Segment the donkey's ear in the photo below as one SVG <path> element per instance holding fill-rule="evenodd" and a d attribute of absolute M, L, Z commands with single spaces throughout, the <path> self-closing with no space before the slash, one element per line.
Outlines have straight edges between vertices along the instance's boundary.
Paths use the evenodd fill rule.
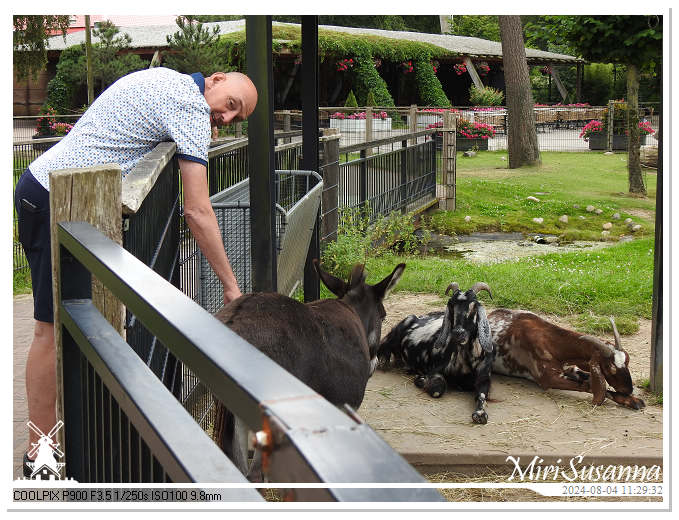
<path fill-rule="evenodd" d="M 391 274 L 374 286 L 375 295 L 380 299 L 386 298 L 392 289 L 393 289 L 400 279 L 403 273 L 406 266 L 404 262 L 395 267 Z"/>
<path fill-rule="evenodd" d="M 353 268 L 350 276 L 348 284 L 349 290 L 357 287 L 365 281 L 366 275 L 364 271 L 365 265 L 363 264 L 356 264 Z"/>
<path fill-rule="evenodd" d="M 321 280 L 328 289 L 339 298 L 341 298 L 347 293 L 347 284 L 342 280 L 328 273 L 321 268 L 318 259 L 313 259 L 313 264 Z"/>
<path fill-rule="evenodd" d="M 590 361 L 590 383 L 593 396 L 592 403 L 594 405 L 601 405 L 604 401 L 606 396 L 607 384 L 601 369 L 600 364 L 599 356 L 595 354 Z"/>

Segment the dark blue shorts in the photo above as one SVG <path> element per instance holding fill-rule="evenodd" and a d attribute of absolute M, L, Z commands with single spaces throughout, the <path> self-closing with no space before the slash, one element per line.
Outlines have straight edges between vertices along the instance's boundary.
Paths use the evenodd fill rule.
<path fill-rule="evenodd" d="M 15 189 L 15 206 L 18 217 L 18 228 L 19 240 L 26 254 L 31 273 L 34 302 L 34 318 L 39 321 L 53 323 L 54 319 L 53 312 L 50 223 L 49 193 L 33 176 L 27 168 L 20 178 Z"/>

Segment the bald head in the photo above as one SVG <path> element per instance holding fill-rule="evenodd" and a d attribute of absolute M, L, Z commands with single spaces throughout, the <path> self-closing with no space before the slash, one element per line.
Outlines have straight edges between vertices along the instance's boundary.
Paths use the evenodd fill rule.
<path fill-rule="evenodd" d="M 248 76 L 239 72 L 216 72 L 205 79 L 205 89 L 204 96 L 211 110 L 211 121 L 214 126 L 222 126 L 234 121 L 243 121 L 254 111 L 257 101 L 257 91 L 253 83 Z"/>

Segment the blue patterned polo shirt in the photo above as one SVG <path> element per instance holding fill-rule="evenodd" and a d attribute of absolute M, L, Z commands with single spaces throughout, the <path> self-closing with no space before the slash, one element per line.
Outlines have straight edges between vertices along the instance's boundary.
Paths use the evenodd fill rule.
<path fill-rule="evenodd" d="M 210 109 L 204 97 L 204 78 L 201 74 L 186 75 L 167 68 L 158 67 L 132 73 L 117 80 L 98 97 L 63 139 L 30 164 L 29 168 L 34 177 L 49 191 L 49 172 L 59 169 L 85 167 L 98 164 L 115 163 L 121 165 L 123 178 L 127 175 L 143 156 L 152 150 L 159 142 L 173 141 L 177 144 L 177 157 L 207 165 L 207 155 L 211 136 Z"/>

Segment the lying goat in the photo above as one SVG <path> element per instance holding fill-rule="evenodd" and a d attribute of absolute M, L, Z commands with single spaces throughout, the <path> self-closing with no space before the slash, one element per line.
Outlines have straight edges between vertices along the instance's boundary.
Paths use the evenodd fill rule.
<path fill-rule="evenodd" d="M 505 309 L 496 309 L 489 314 L 488 318 L 497 352 L 493 366 L 493 372 L 533 380 L 545 390 L 550 388 L 588 392 L 593 394 L 593 405 L 600 405 L 607 397 L 619 404 L 635 409 L 646 407 L 644 401 L 633 396 L 633 382 L 628 368 L 629 356 L 621 347 L 619 335 L 614 320 L 610 318 L 615 339 L 615 345 L 555 325 L 530 312 Z M 608 391 L 607 383 L 611 385 L 617 391 Z"/>
<path fill-rule="evenodd" d="M 392 273 L 376 285 L 366 285 L 363 265 L 355 266 L 348 283 L 326 273 L 314 260 L 314 265 L 321 280 L 338 299 L 325 299 L 305 304 L 277 293 L 263 293 L 247 294 L 230 303 L 215 314 L 220 321 L 330 402 L 339 406 L 348 404 L 356 410 L 362 402 L 367 382 L 375 368 L 382 323 L 386 315 L 382 301 L 399 281 L 406 264 L 399 264 Z M 215 439 L 225 453 L 230 457 L 243 473 L 247 472 L 246 432 L 242 423 L 218 402 L 215 423 Z"/>
<path fill-rule="evenodd" d="M 410 315 L 395 326 L 383 340 L 378 351 L 379 366 L 386 369 L 393 353 L 396 364 L 402 362 L 417 375 L 414 381 L 417 387 L 423 388 L 433 397 L 440 397 L 446 392 L 447 382 L 466 390 L 474 390 L 477 405 L 471 419 L 476 423 L 485 424 L 488 418 L 485 408 L 489 392 L 491 368 L 495 352 L 484 307 L 477 297 L 478 291 L 485 290 L 493 297 L 487 284 L 479 282 L 465 292 L 460 291 L 457 283 L 451 283 L 446 290 L 446 295 L 453 290 L 444 312 L 433 312 L 421 317 Z"/>

